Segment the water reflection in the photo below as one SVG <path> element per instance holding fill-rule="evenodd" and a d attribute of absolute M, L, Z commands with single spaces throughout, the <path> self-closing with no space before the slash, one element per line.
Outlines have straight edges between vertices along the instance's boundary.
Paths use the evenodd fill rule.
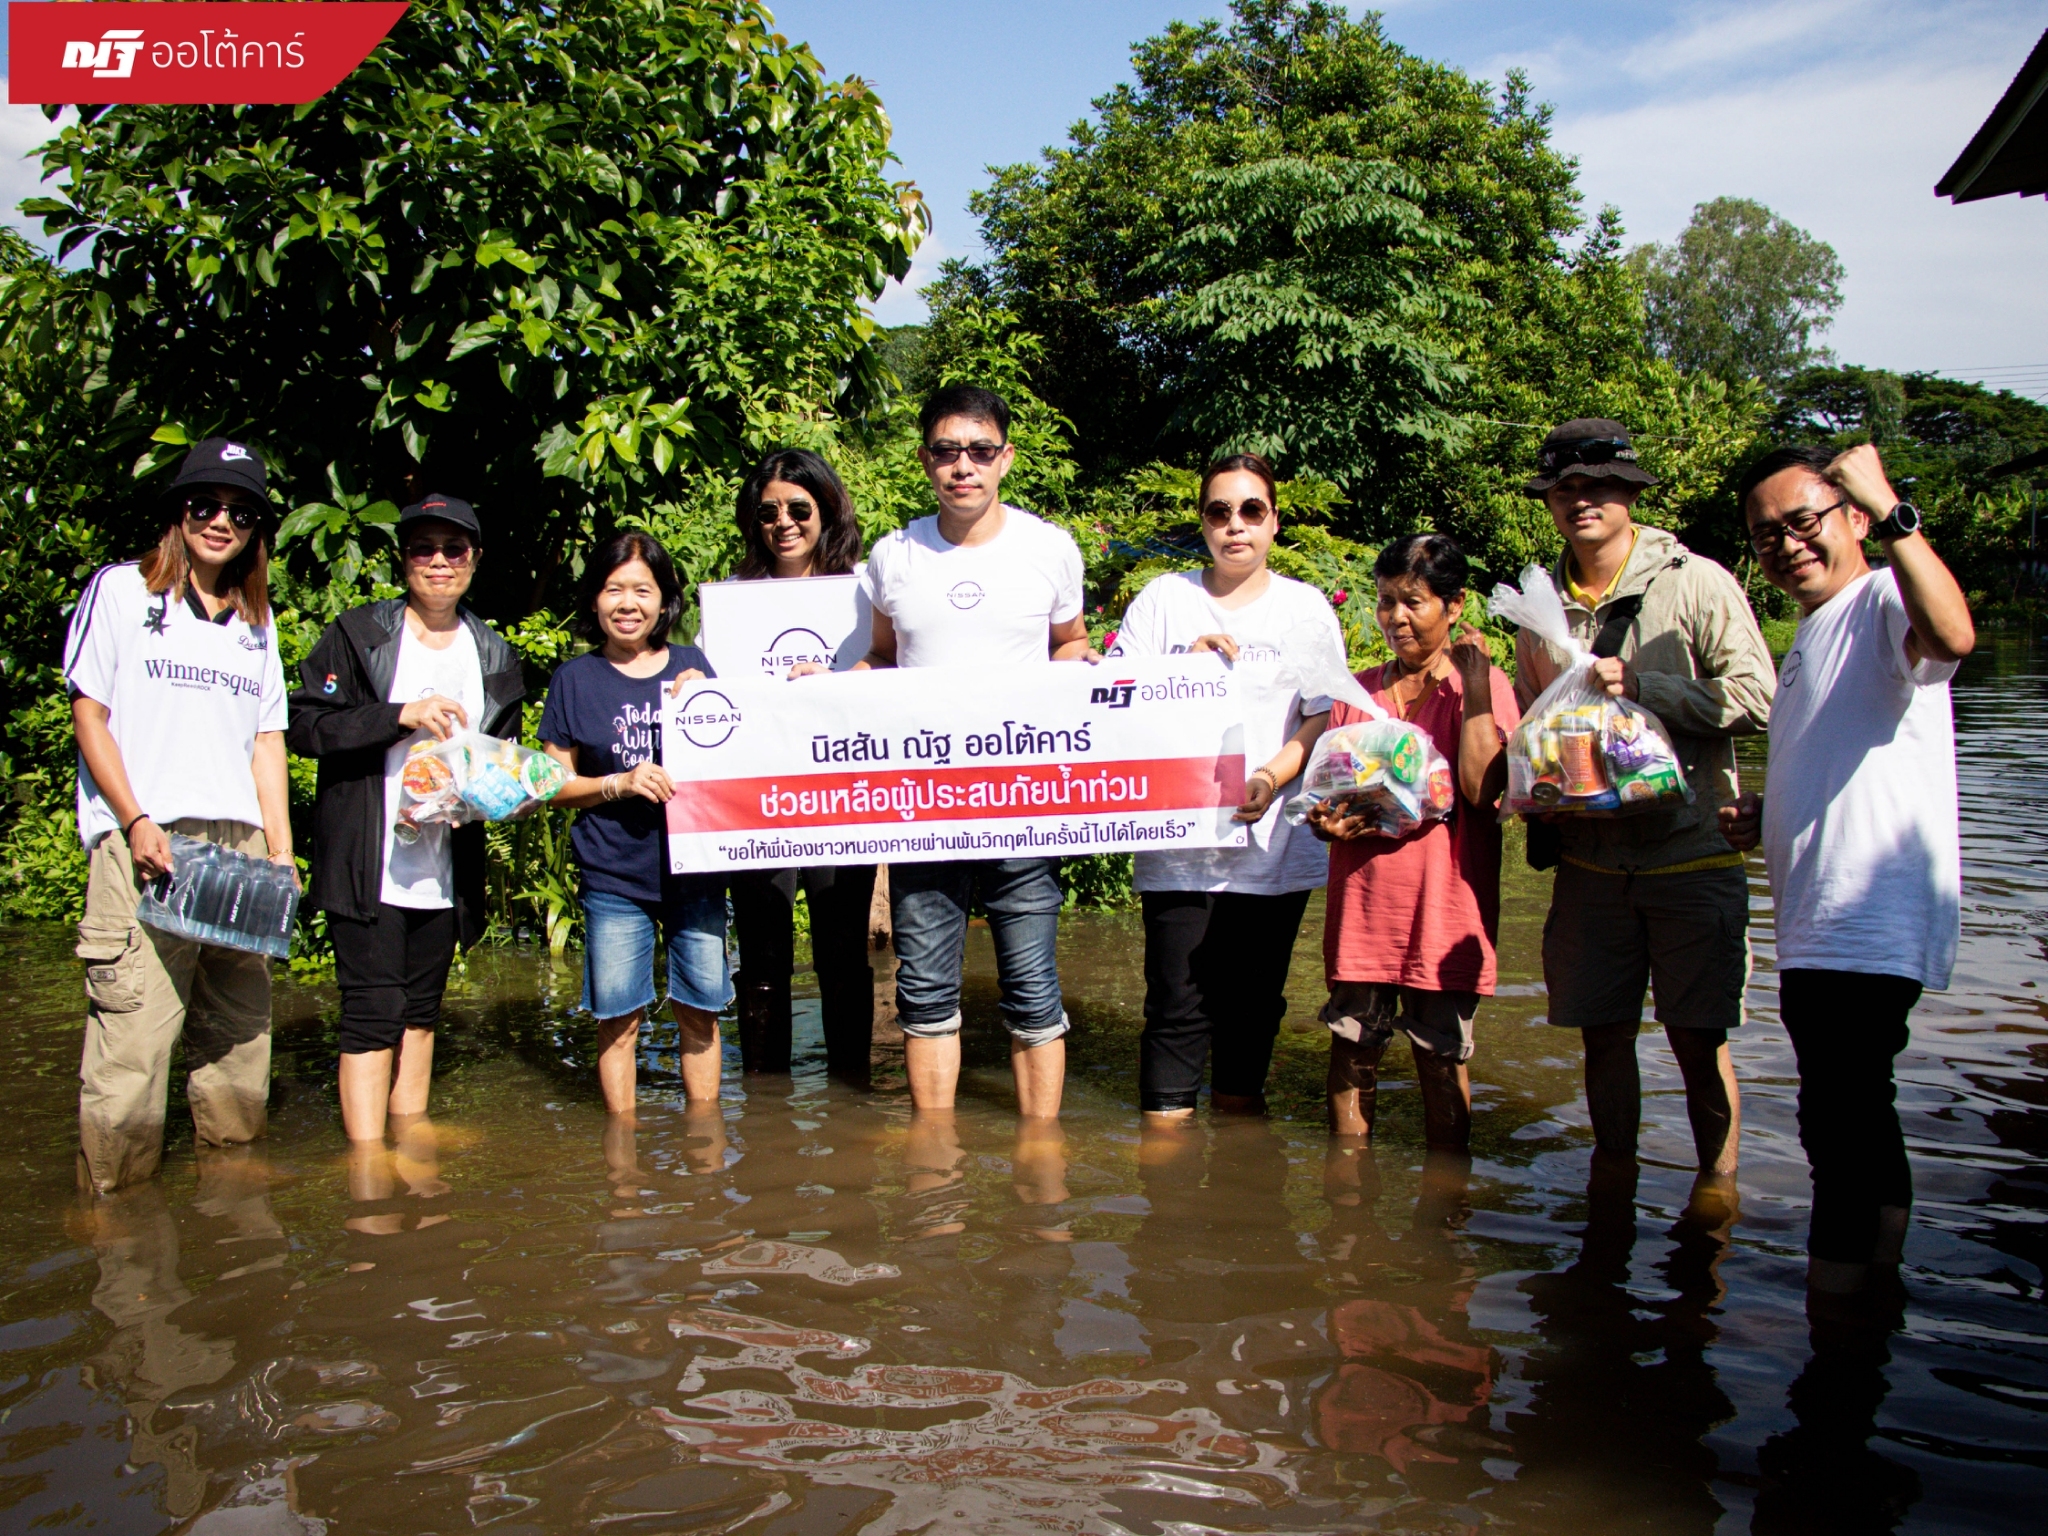
<path fill-rule="evenodd" d="M 1008 1100 L 1000 1035 L 968 1035 L 969 1085 L 955 1113 L 914 1114 L 884 1043 L 873 1094 L 827 1080 L 816 1000 L 800 998 L 792 1074 L 742 1080 L 733 1054 L 723 1102 L 684 1104 L 651 1034 L 638 1112 L 607 1118 L 590 1087 L 589 1037 L 528 955 L 479 954 L 451 1000 L 436 1118 L 393 1123 L 388 1145 L 344 1151 L 331 1099 L 332 997 L 281 985 L 273 1135 L 259 1146 L 195 1156 L 176 1116 L 165 1177 L 82 1211 L 69 1196 L 77 1037 L 74 970 L 59 937 L 0 930 L 18 997 L 0 1089 L 0 1154 L 18 1173 L 0 1256 L 0 1529 L 72 1525 L 205 1536 L 424 1531 L 1037 1532 L 1590 1531 L 2031 1530 L 2047 1481 L 2039 1234 L 2048 1055 L 2038 984 L 2048 943 L 2048 725 L 2041 676 L 1978 665 L 1960 692 L 1969 909 L 1958 989 L 1923 1011 L 1900 1075 L 1920 1203 L 1890 1310 L 1806 1313 L 1801 1277 L 1807 1182 L 1792 1123 L 1791 1056 L 1775 1023 L 1768 910 L 1759 910 L 1753 1022 L 1734 1042 L 1746 1100 L 1741 1181 L 1695 1180 L 1677 1062 L 1645 1037 L 1643 1160 L 1593 1166 L 1576 1054 L 1543 1022 L 1535 949 L 1543 882 L 1512 866 L 1503 925 L 1503 993 L 1482 1017 L 1473 1156 L 1428 1153 L 1406 1046 L 1382 1063 L 1376 1144 L 1325 1136 L 1315 912 L 1303 938 L 1271 1095 L 1286 1115 L 1141 1127 L 1130 1080 L 1139 1013 L 1128 922 L 1070 917 L 1062 949 L 1077 1021 L 1068 1112 L 1059 1123 L 1019 1123 Z M 988 1002 L 986 934 L 975 932 L 969 993 Z"/>

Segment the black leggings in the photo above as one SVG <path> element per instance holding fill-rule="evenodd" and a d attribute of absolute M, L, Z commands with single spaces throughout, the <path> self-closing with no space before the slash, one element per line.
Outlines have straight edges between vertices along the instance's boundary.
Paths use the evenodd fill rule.
<path fill-rule="evenodd" d="M 1891 975 L 1793 969 L 1780 974 L 1780 1013 L 1795 1048 L 1800 1076 L 1798 1111 L 1800 1137 L 1812 1171 L 1813 1203 L 1808 1251 L 1814 1258 L 1857 1263 L 1870 1261 L 1878 1234 L 1878 1210 L 1885 1206 L 1908 1208 L 1912 1202 L 1911 1175 L 1902 1131 L 1895 1108 L 1894 1059 L 1909 1041 L 1908 1016 L 1923 991 L 1919 982 Z"/>
<path fill-rule="evenodd" d="M 1159 1111 L 1194 1107 L 1206 1061 L 1210 1067 L 1212 1092 L 1251 1098 L 1263 1093 L 1275 1040 L 1286 1009 L 1285 984 L 1309 891 L 1271 895 L 1171 891 L 1143 893 L 1146 994 L 1140 1065 L 1141 1110 Z"/>
<path fill-rule="evenodd" d="M 365 922 L 327 914 L 327 932 L 334 946 L 337 983 L 341 999 L 340 1052 L 347 1055 L 397 1048 L 406 1029 L 435 1030 L 457 939 L 456 915 L 452 908 L 416 909 L 380 903 L 375 919 Z"/>
<path fill-rule="evenodd" d="M 739 951 L 738 993 L 743 1064 L 748 1071 L 788 1072 L 791 1052 L 790 988 L 794 964 L 794 907 L 799 885 L 808 893 L 813 964 L 819 983 L 829 1065 L 833 1071 L 856 1074 L 865 1070 L 869 1057 L 873 1017 L 873 984 L 869 948 L 869 922 L 876 871 L 874 866 L 823 866 L 745 872 L 732 876 L 729 886 Z"/>

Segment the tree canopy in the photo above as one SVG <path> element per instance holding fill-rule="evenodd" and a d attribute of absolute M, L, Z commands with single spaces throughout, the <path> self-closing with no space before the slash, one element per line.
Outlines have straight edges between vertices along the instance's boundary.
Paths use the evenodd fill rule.
<path fill-rule="evenodd" d="M 1730 382 L 1751 378 L 1777 385 L 1802 368 L 1832 361 L 1832 354 L 1816 342 L 1840 304 L 1844 269 L 1833 248 L 1754 201 L 1726 196 L 1697 206 L 1688 225 L 1672 246 L 1643 245 L 1630 254 L 1630 263 L 1644 280 L 1650 344 L 1684 371 L 1709 374 Z"/>
<path fill-rule="evenodd" d="M 1641 280 L 1622 262 L 1617 214 L 1584 215 L 1573 163 L 1549 142 L 1549 115 L 1514 71 L 1497 87 L 1400 49 L 1370 12 L 1355 22 L 1326 0 L 1237 0 L 1228 19 L 1175 25 L 1133 47 L 1134 83 L 1109 92 L 1040 164 L 999 167 L 973 205 L 991 254 L 974 285 L 1044 346 L 1032 376 L 1045 400 L 1070 423 L 1083 477 L 1114 480 L 1154 460 L 1191 463 L 1229 447 L 1271 452 L 1286 473 L 1330 479 L 1345 493 L 1333 527 L 1367 541 L 1426 524 L 1457 533 L 1485 566 L 1503 574 L 1557 546 L 1548 517 L 1518 494 L 1544 429 L 1573 415 L 1610 414 L 1644 430 L 1644 454 L 1668 485 L 1645 503 L 1645 516 L 1683 526 L 1718 485 L 1722 457 L 1746 443 L 1764 404 L 1752 387 L 1689 379 L 1646 347 Z"/>
<path fill-rule="evenodd" d="M 86 109 L 44 152 L 56 189 L 24 206 L 67 251 L 90 245 L 89 265 L 74 274 L 35 264 L 7 279 L 5 345 L 68 364 L 100 449 L 135 465 L 136 485 L 103 490 L 131 503 L 192 439 L 218 431 L 247 436 L 264 450 L 291 506 L 315 508 L 285 532 L 321 536 L 323 564 L 375 531 L 377 502 L 437 488 L 466 496 L 482 509 L 492 555 L 479 582 L 485 610 L 517 615 L 545 600 L 562 560 L 597 525 L 677 497 L 681 471 L 732 466 L 762 425 L 792 411 L 857 410 L 879 398 L 884 380 L 862 302 L 906 270 L 926 220 L 915 190 L 886 180 L 889 123 L 860 81 L 830 82 L 808 50 L 777 35 L 756 0 L 588 0 L 575 6 L 423 0 L 338 90 L 304 107 L 134 106 Z"/>

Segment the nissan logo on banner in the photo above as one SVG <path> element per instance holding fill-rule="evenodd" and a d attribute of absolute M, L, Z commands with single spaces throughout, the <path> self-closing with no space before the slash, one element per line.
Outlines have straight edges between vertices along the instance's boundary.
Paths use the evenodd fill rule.
<path fill-rule="evenodd" d="M 723 745 L 741 722 L 741 714 L 728 696 L 715 689 L 703 689 L 694 694 L 676 710 L 675 720 L 685 738 L 700 749 L 711 749 Z"/>
<path fill-rule="evenodd" d="M 314 101 L 345 79 L 387 35 L 408 8 L 398 0 L 326 0 L 322 3 L 105 3 L 9 3 L 8 84 L 11 104 L 298 104 Z"/>

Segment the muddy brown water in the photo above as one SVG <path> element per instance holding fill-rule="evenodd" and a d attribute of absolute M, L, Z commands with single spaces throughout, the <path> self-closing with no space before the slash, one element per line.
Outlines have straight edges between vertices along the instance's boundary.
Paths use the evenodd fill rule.
<path fill-rule="evenodd" d="M 1390 1053 L 1382 1135 L 1369 1153 L 1333 1152 L 1317 1122 L 1320 901 L 1302 937 L 1270 1122 L 1209 1123 L 1179 1143 L 1141 1143 L 1133 1104 L 1143 936 L 1130 917 L 1069 916 L 1061 968 L 1076 1027 L 1064 1133 L 1020 1142 L 1011 1111 L 985 932 L 976 934 L 966 1090 L 954 1125 L 913 1123 L 893 1048 L 878 1044 L 876 1092 L 827 1083 L 812 1001 L 793 1079 L 743 1081 L 730 1048 L 723 1102 L 695 1115 L 679 1106 L 671 1040 L 649 1039 L 638 1128 L 606 1127 L 569 973 L 521 949 L 479 953 L 451 992 L 432 1117 L 383 1157 L 350 1163 L 332 1090 L 335 1002 L 327 986 L 280 986 L 276 1106 L 269 1140 L 231 1155 L 196 1155 L 179 1105 L 161 1180 L 85 1211 L 71 1194 L 80 980 L 61 931 L 0 929 L 8 1011 L 0 1024 L 0 1528 L 298 1536 L 319 1532 L 1003 1532 L 1646 1531 L 2038 1531 L 2048 1482 L 2048 1328 L 2042 1286 L 2048 1039 L 2040 987 L 2048 928 L 2048 648 L 2004 640 L 1971 661 L 1956 692 L 1963 751 L 1967 931 L 1954 990 L 1921 1006 L 1900 1075 L 1919 1203 L 1907 1251 L 1908 1304 L 1889 1333 L 1809 1326 L 1801 1282 L 1808 1185 L 1795 1134 L 1790 1050 L 1775 1020 L 1768 899 L 1755 867 L 1757 977 L 1737 1051 L 1746 1120 L 1739 1212 L 1688 1212 L 1689 1151 L 1675 1067 L 1657 1035 L 1643 1037 L 1646 1112 L 1640 1173 L 1591 1184 L 1577 1040 L 1545 1026 L 1537 947 L 1548 884 L 1510 855 L 1500 996 L 1481 1010 L 1473 1158 L 1426 1158 L 1403 1046 Z"/>

